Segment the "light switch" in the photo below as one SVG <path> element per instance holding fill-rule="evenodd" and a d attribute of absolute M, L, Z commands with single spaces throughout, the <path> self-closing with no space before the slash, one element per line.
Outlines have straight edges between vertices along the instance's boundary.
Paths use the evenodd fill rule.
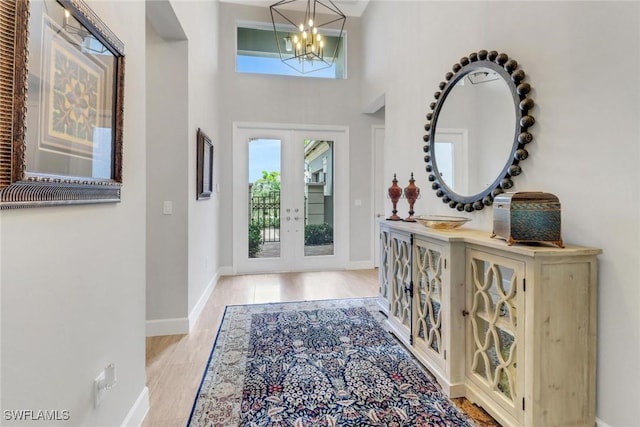
<path fill-rule="evenodd" d="M 354 201 L 354 205 L 357 206 L 361 206 L 362 204 L 362 200 L 360 199 L 355 199 Z"/>
<path fill-rule="evenodd" d="M 166 215 L 171 215 L 172 213 L 173 206 L 172 205 L 172 201 L 164 201 L 163 204 L 163 214 Z"/>

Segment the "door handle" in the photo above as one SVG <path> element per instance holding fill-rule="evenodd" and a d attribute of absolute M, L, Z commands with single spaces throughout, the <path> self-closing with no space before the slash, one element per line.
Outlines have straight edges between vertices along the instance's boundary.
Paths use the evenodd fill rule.
<path fill-rule="evenodd" d="M 290 215 L 289 217 L 288 215 L 286 218 L 287 221 L 290 221 L 291 219 Z"/>
<path fill-rule="evenodd" d="M 410 298 L 413 298 L 413 281 L 411 281 L 408 285 L 404 285 L 404 293 L 409 295 Z"/>
<path fill-rule="evenodd" d="M 297 216 L 295 217 L 294 218 L 295 221 L 299 221 L 300 219 L 301 218 Z"/>

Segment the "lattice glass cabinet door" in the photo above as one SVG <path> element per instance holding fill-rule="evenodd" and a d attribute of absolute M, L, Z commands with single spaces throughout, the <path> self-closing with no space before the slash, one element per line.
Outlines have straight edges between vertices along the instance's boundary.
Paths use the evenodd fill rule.
<path fill-rule="evenodd" d="M 518 261 L 479 251 L 467 249 L 467 309 L 468 313 L 467 334 L 467 376 L 478 386 L 481 391 L 489 395 L 517 419 L 523 421 L 522 399 L 524 391 L 523 377 L 524 357 L 524 264 Z"/>
<path fill-rule="evenodd" d="M 410 289 L 412 278 L 411 264 L 412 248 L 412 237 L 408 234 L 391 232 L 390 237 L 390 241 L 392 258 L 391 261 L 391 277 L 390 281 L 391 289 L 391 296 L 389 320 L 396 328 L 397 332 L 409 339 L 411 328 L 411 298 Z"/>
<path fill-rule="evenodd" d="M 433 358 L 444 360 L 445 356 L 445 344 L 443 340 L 443 320 L 445 316 L 442 303 L 443 289 L 444 256 L 442 247 L 417 238 L 414 243 L 414 326 L 413 330 L 414 338 L 414 344 Z"/>
<path fill-rule="evenodd" d="M 379 288 L 378 303 L 382 311 L 387 315 L 389 310 L 390 293 L 391 289 L 390 284 L 390 277 L 391 255 L 392 257 L 390 242 L 390 232 L 388 228 L 381 225 L 380 228 L 380 249 L 379 253 L 380 257 L 379 268 Z"/>

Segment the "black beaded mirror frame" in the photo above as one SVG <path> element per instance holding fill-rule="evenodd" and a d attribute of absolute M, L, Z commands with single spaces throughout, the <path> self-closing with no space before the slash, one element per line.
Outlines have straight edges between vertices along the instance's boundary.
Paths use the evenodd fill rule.
<path fill-rule="evenodd" d="M 522 172 L 519 163 L 528 157 L 528 152 L 524 147 L 534 139 L 528 128 L 534 125 L 535 121 L 530 111 L 534 106 L 534 102 L 528 95 L 531 90 L 529 83 L 524 82 L 525 74 L 523 70 L 518 68 L 518 62 L 509 58 L 506 54 L 493 51 L 480 50 L 460 59 L 445 76 L 445 80 L 438 85 L 440 90 L 434 93 L 435 101 L 430 104 L 431 112 L 427 113 L 426 117 L 429 121 L 424 127 L 427 133 L 423 136 L 426 167 L 428 178 L 436 195 L 451 207 L 459 211 L 474 212 L 492 204 L 495 196 L 513 187 L 513 178 Z M 516 113 L 516 123 L 513 141 L 510 155 L 504 167 L 493 183 L 482 191 L 474 195 L 468 196 L 459 195 L 448 186 L 442 179 L 437 167 L 435 156 L 435 135 L 438 116 L 449 93 L 464 76 L 480 68 L 488 68 L 498 73 L 506 82 L 513 96 Z"/>

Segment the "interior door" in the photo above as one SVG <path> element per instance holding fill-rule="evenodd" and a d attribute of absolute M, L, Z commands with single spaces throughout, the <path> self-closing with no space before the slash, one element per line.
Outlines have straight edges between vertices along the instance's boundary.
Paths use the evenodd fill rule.
<path fill-rule="evenodd" d="M 348 151 L 346 131 L 318 129 L 290 129 L 263 127 L 237 126 L 234 139 L 234 162 L 236 169 L 234 176 L 234 210 L 238 213 L 234 227 L 234 270 L 241 273 L 287 271 L 296 271 L 345 268 L 348 249 L 348 201 L 347 197 L 348 185 Z"/>
<path fill-rule="evenodd" d="M 374 266 L 379 268 L 380 262 L 380 246 L 378 243 L 380 236 L 380 229 L 378 221 L 385 216 L 385 212 L 386 192 L 384 180 L 384 150 L 385 130 L 385 126 L 372 126 L 374 148 L 373 171 L 374 197 L 374 209 L 375 215 L 374 220 L 374 228 L 373 245 L 374 251 L 373 256 Z"/>

